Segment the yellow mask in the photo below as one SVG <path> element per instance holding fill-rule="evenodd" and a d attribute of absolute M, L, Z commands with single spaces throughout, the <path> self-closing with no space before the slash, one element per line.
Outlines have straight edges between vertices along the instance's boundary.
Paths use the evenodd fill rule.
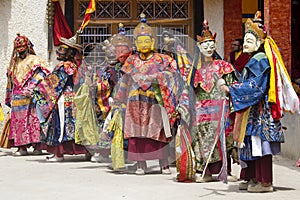
<path fill-rule="evenodd" d="M 141 53 L 145 53 L 143 54 L 150 52 L 154 50 L 154 47 L 155 39 L 150 37 L 151 36 L 138 36 L 136 40 L 135 39 L 136 48 L 137 46 L 137 51 Z"/>

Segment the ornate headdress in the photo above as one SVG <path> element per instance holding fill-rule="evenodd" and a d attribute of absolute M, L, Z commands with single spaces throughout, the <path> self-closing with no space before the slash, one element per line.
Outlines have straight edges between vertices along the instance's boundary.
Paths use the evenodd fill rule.
<path fill-rule="evenodd" d="M 67 39 L 63 37 L 60 38 L 59 41 L 64 44 L 68 46 L 78 50 L 80 53 L 82 50 L 82 46 L 78 44 L 78 32 L 76 32 L 76 34 L 72 37 L 68 39 Z"/>
<path fill-rule="evenodd" d="M 141 18 L 140 23 L 135 27 L 134 32 L 134 36 L 135 40 L 138 36 L 148 36 L 153 37 L 154 35 L 154 33 L 152 29 L 147 23 L 147 21 L 145 17 L 145 14 L 142 13 L 140 16 Z"/>
<path fill-rule="evenodd" d="M 255 35 L 259 40 L 264 41 L 267 35 L 265 27 L 262 23 L 261 14 L 260 10 L 259 12 L 258 10 L 255 15 L 254 19 L 250 19 L 249 17 L 245 23 L 245 33 L 251 33 Z"/>
<path fill-rule="evenodd" d="M 27 37 L 23 35 L 22 37 L 19 32 L 18 34 L 17 32 L 17 36 L 14 41 L 14 47 L 17 51 L 18 52 L 23 52 L 28 49 L 29 49 L 30 42 L 28 38 Z"/>
<path fill-rule="evenodd" d="M 209 29 L 208 21 L 206 20 L 204 20 L 202 24 L 203 26 L 203 30 L 201 34 L 201 36 L 197 35 L 197 41 L 200 43 L 202 43 L 206 41 L 215 41 L 216 35 L 216 33 L 212 34 L 212 33 Z"/>
<path fill-rule="evenodd" d="M 125 31 L 126 31 L 124 27 L 124 24 L 123 23 L 119 23 L 118 26 L 118 34 L 125 35 L 126 35 Z"/>
<path fill-rule="evenodd" d="M 119 25 L 118 34 L 116 34 L 113 36 L 112 36 L 111 40 L 111 44 L 115 46 L 127 46 L 129 48 L 133 47 L 132 46 L 132 44 L 130 40 L 125 35 L 125 29 L 123 24 L 121 22 Z"/>
<path fill-rule="evenodd" d="M 163 30 L 161 35 L 164 36 L 169 36 L 170 38 L 174 38 L 174 36 L 169 30 L 165 29 Z"/>
<path fill-rule="evenodd" d="M 105 40 L 101 43 L 102 47 L 102 50 L 105 51 L 111 50 L 114 46 L 112 45 L 111 40 L 113 39 L 109 38 Z"/>

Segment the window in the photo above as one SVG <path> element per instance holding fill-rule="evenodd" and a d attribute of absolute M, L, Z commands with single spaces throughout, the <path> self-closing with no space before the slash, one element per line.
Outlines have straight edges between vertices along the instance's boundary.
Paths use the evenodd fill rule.
<path fill-rule="evenodd" d="M 118 30 L 118 25 L 121 21 L 126 29 L 127 36 L 133 39 L 133 29 L 139 22 L 139 16 L 142 12 L 145 14 L 148 22 L 156 30 L 157 42 L 157 47 L 162 42 L 161 31 L 164 28 L 168 29 L 183 42 L 186 48 L 188 48 L 193 44 L 188 40 L 189 36 L 193 38 L 193 12 L 192 8 L 193 0 L 124 0 L 100 1 L 96 0 L 96 11 L 92 14 L 90 23 L 84 30 L 83 34 L 80 35 L 80 41 L 84 48 L 89 45 L 98 46 L 106 39 L 114 34 L 116 34 Z M 81 24 L 85 14 L 86 9 L 89 3 L 89 0 L 76 0 L 74 7 L 74 29 L 76 30 Z M 92 56 L 104 56 L 100 52 Z M 96 47 L 100 50 L 101 48 Z"/>

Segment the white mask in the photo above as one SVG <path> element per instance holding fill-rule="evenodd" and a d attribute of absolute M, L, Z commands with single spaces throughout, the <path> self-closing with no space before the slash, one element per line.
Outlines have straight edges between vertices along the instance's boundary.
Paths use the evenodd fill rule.
<path fill-rule="evenodd" d="M 243 52 L 246 53 L 250 53 L 254 52 L 258 50 L 260 46 L 260 41 L 258 40 L 257 39 L 252 33 L 246 33 L 244 37 Z"/>
<path fill-rule="evenodd" d="M 213 41 L 206 41 L 200 44 L 198 44 L 198 47 L 201 53 L 206 57 L 212 57 L 214 53 L 214 52 L 216 49 L 215 42 Z"/>

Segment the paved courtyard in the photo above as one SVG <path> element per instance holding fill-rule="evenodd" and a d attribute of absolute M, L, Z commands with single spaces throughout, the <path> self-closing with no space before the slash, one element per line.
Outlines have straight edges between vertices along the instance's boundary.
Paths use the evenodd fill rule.
<path fill-rule="evenodd" d="M 176 169 L 172 167 L 172 175 L 163 175 L 159 174 L 158 161 L 148 161 L 149 171 L 145 176 L 138 176 L 134 174 L 134 169 L 133 164 L 128 164 L 128 171 L 125 173 L 113 173 L 109 168 L 109 163 L 93 163 L 85 161 L 84 155 L 72 156 L 66 156 L 64 162 L 60 163 L 49 163 L 44 160 L 46 155 L 35 156 L 13 157 L 10 150 L 0 149 L 0 193 L 1 199 L 26 200 L 37 200 L 70 199 L 75 200 L 79 199 L 124 200 L 187 200 L 208 199 L 212 200 L 219 199 L 241 199 L 245 200 L 259 198 L 268 200 L 289 199 L 287 200 L 300 199 L 300 168 L 294 166 L 296 162 L 280 157 L 274 157 L 274 193 L 253 194 L 238 190 L 238 182 L 225 184 L 221 182 L 203 183 L 180 183 L 175 181 Z M 233 165 L 233 174 L 239 174 L 239 166 Z"/>

